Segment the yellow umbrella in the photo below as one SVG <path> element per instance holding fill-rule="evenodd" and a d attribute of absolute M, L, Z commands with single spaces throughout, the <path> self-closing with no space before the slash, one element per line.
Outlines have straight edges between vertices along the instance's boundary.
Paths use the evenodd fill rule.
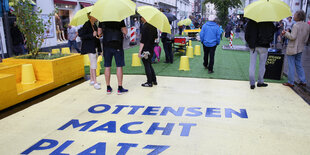
<path fill-rule="evenodd" d="M 160 11 L 156 8 L 151 6 L 140 6 L 142 7 L 138 7 L 137 11 L 147 22 L 155 27 L 161 31 L 164 32 L 171 34 L 171 30 L 169 22 L 167 17 Z"/>
<path fill-rule="evenodd" d="M 192 23 L 191 19 L 187 18 L 188 19 L 184 19 L 183 22 L 184 25 L 188 26 Z"/>
<path fill-rule="evenodd" d="M 247 6 L 244 10 L 244 16 L 257 22 L 267 22 L 280 21 L 280 20 L 290 16 L 292 16 L 292 14 L 289 6 L 285 3 L 279 0 L 260 0 L 255 2 L 254 2 Z"/>
<path fill-rule="evenodd" d="M 70 23 L 70 25 L 75 26 L 82 25 L 89 20 L 87 14 L 88 13 L 92 11 L 93 7 L 94 6 L 88 6 L 90 7 L 86 7 L 78 11 L 77 12 L 74 16 Z"/>
<path fill-rule="evenodd" d="M 180 26 L 184 25 L 184 21 L 182 20 L 178 22 L 177 25 Z"/>
<path fill-rule="evenodd" d="M 16 4 L 14 3 L 18 1 L 12 1 L 14 2 L 9 2 L 9 6 L 14 6 Z M 36 5 L 36 3 L 32 0 L 30 0 L 30 2 L 32 5 Z M 24 2 L 25 0 L 22 1 Z"/>
<path fill-rule="evenodd" d="M 117 21 L 119 22 L 128 17 L 135 14 L 136 4 L 130 0 L 98 0 L 94 5 L 92 13 L 91 11 L 91 16 L 95 17 L 97 19 L 102 22 L 105 21 Z"/>

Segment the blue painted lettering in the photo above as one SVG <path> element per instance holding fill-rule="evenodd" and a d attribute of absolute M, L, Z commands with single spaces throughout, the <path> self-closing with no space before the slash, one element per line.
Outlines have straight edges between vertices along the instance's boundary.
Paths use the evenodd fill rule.
<path fill-rule="evenodd" d="M 77 155 L 105 155 L 106 153 L 106 143 L 102 142 L 100 142 L 98 143 L 82 152 Z M 96 152 L 97 153 L 92 153 L 92 152 Z"/>
<path fill-rule="evenodd" d="M 138 134 L 143 132 L 140 130 L 129 130 L 129 127 L 136 124 L 141 124 L 144 122 L 131 122 L 127 123 L 121 126 L 120 131 L 127 134 Z"/>
<path fill-rule="evenodd" d="M 91 130 L 89 131 L 91 132 L 102 131 L 106 131 L 110 133 L 115 133 L 116 131 L 116 121 L 110 121 L 106 123 L 102 125 L 101 125 L 98 127 Z"/>
<path fill-rule="evenodd" d="M 197 124 L 191 123 L 179 123 L 180 126 L 183 126 L 180 136 L 189 136 L 190 130 L 192 126 L 197 126 Z"/>
<path fill-rule="evenodd" d="M 45 150 L 55 147 L 57 144 L 58 146 L 58 141 L 50 139 L 43 139 L 41 140 L 29 148 L 20 154 L 29 154 L 33 151 L 38 150 Z"/>
<path fill-rule="evenodd" d="M 88 111 L 91 113 L 95 113 L 93 114 L 99 113 L 103 113 L 110 110 L 111 108 L 111 106 L 110 105 L 102 104 L 98 104 L 100 105 L 95 105 L 89 108 Z M 99 108 L 103 108 L 102 107 L 104 108 L 100 110 Z"/>
<path fill-rule="evenodd" d="M 145 111 L 144 111 L 142 115 L 157 115 L 157 113 L 152 113 L 152 110 L 154 112 L 158 112 L 160 107 L 158 106 L 154 107 L 156 106 L 150 106 L 148 107 L 147 107 Z"/>
<path fill-rule="evenodd" d="M 137 111 L 138 110 L 141 108 L 144 108 L 146 106 L 131 106 L 132 110 L 127 114 L 130 115 L 134 115 Z"/>
<path fill-rule="evenodd" d="M 155 149 L 151 152 L 147 154 L 149 155 L 157 155 L 162 152 L 169 148 L 171 146 L 165 145 L 148 145 L 143 148 L 144 149 Z"/>
<path fill-rule="evenodd" d="M 73 127 L 74 128 L 78 128 L 76 127 L 85 126 L 78 131 L 85 131 L 89 128 L 98 121 L 96 120 L 89 121 L 81 124 L 80 125 L 79 120 L 75 119 L 73 119 L 58 129 L 59 130 L 63 130 L 70 126 L 71 124 Z"/>
<path fill-rule="evenodd" d="M 183 113 L 185 109 L 185 107 L 179 107 L 177 111 L 175 110 L 171 107 L 164 107 L 164 108 L 160 115 L 162 116 L 166 116 L 169 111 L 171 113 L 175 116 L 182 116 Z"/>
<path fill-rule="evenodd" d="M 153 133 L 157 130 L 163 130 L 162 136 L 163 135 L 170 135 L 171 132 L 175 124 L 176 123 L 167 123 L 166 127 L 159 127 L 159 124 L 161 123 L 153 123 L 146 133 L 147 134 L 155 134 Z"/>
<path fill-rule="evenodd" d="M 119 151 L 118 151 L 116 155 L 126 155 L 126 154 L 131 147 L 137 147 L 138 145 L 139 144 L 125 143 L 120 143 L 117 145 L 121 147 Z"/>
<path fill-rule="evenodd" d="M 220 112 L 220 108 L 207 108 L 206 113 L 206 115 L 204 116 L 209 117 L 221 117 Z M 218 114 L 220 115 L 215 115 Z"/>
<path fill-rule="evenodd" d="M 125 107 L 130 107 L 127 105 L 116 105 L 117 108 L 111 113 L 113 114 L 117 114 Z"/>
<path fill-rule="evenodd" d="M 201 111 L 197 111 L 201 109 L 200 107 L 190 107 L 192 108 L 187 108 L 187 111 L 193 113 L 191 114 L 187 114 L 184 116 L 192 116 L 190 117 L 201 116 L 202 114 L 202 112 Z"/>
<path fill-rule="evenodd" d="M 69 140 L 64 143 L 50 154 L 51 155 L 70 155 L 68 154 L 60 153 L 64 150 L 74 142 L 73 140 Z"/>
<path fill-rule="evenodd" d="M 229 108 L 225 108 L 225 117 L 228 118 L 232 118 L 232 113 L 236 115 L 241 118 L 248 118 L 248 116 L 246 110 L 247 109 L 240 109 L 240 113 L 234 110 Z"/>

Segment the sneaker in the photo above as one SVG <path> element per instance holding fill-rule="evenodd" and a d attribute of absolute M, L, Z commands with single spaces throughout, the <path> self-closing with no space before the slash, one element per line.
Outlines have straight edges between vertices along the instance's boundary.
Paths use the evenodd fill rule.
<path fill-rule="evenodd" d="M 255 87 L 255 85 L 251 85 L 250 88 L 250 89 L 254 89 Z"/>
<path fill-rule="evenodd" d="M 157 85 L 158 83 L 156 81 L 151 83 L 154 85 Z"/>
<path fill-rule="evenodd" d="M 214 71 L 209 70 L 208 72 L 209 74 L 214 73 Z"/>
<path fill-rule="evenodd" d="M 257 83 L 257 87 L 267 87 L 268 85 L 269 84 L 263 83 Z"/>
<path fill-rule="evenodd" d="M 285 86 L 288 86 L 292 88 L 295 86 L 289 83 L 281 83 Z"/>
<path fill-rule="evenodd" d="M 107 87 L 107 94 L 111 94 L 113 90 L 110 86 L 108 89 Z"/>
<path fill-rule="evenodd" d="M 297 84 L 300 86 L 302 86 L 306 87 L 306 83 L 303 83 L 301 82 Z"/>
<path fill-rule="evenodd" d="M 89 85 L 90 83 L 90 86 L 92 86 L 96 83 L 94 81 L 90 81 Z M 97 82 L 97 84 L 101 85 L 101 83 Z"/>
<path fill-rule="evenodd" d="M 118 89 L 118 95 L 122 95 L 124 93 L 128 92 L 128 89 L 120 88 L 122 89 Z"/>
<path fill-rule="evenodd" d="M 148 82 L 141 84 L 141 86 L 146 87 L 152 87 L 152 83 L 146 83 Z"/>
<path fill-rule="evenodd" d="M 94 87 L 96 90 L 100 90 L 101 88 L 100 84 L 96 83 L 95 82 Z"/>

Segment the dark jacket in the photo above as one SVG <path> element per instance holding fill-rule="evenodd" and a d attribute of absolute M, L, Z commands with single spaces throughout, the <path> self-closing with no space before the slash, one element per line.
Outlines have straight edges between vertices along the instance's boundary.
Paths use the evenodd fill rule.
<path fill-rule="evenodd" d="M 24 44 L 24 40 L 23 35 L 20 31 L 17 26 L 13 26 L 11 29 L 12 42 L 14 46 L 16 45 L 20 45 Z"/>
<path fill-rule="evenodd" d="M 273 23 L 271 22 L 260 22 L 258 23 L 252 20 L 249 20 L 247 24 L 246 30 L 245 33 L 245 39 L 250 48 L 263 47 L 268 48 L 270 47 L 270 43 L 273 41 L 274 37 L 273 37 L 276 30 L 276 29 Z"/>
<path fill-rule="evenodd" d="M 89 21 L 85 23 L 82 28 L 78 30 L 78 34 L 82 41 L 81 54 L 96 53 L 96 48 L 98 48 L 98 52 L 99 52 L 103 51 L 101 49 L 100 40 L 93 36 L 93 32 L 94 32 L 92 27 L 90 21 Z M 96 25 L 94 25 L 94 30 L 97 31 L 97 29 L 98 29 Z"/>
<path fill-rule="evenodd" d="M 149 51 L 153 56 L 154 51 L 154 47 L 155 39 L 158 37 L 157 30 L 155 27 L 147 23 L 145 23 L 142 28 L 141 33 L 141 38 L 140 42 L 144 44 L 144 46 L 142 50 L 143 51 Z"/>

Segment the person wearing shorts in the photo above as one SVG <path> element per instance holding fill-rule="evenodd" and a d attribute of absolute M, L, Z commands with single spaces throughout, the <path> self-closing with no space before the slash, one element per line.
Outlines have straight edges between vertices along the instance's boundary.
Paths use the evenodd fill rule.
<path fill-rule="evenodd" d="M 118 94 L 120 95 L 124 93 L 128 92 L 128 89 L 124 89 L 122 85 L 123 79 L 123 66 L 125 66 L 124 57 L 123 43 L 123 39 L 127 34 L 127 29 L 124 20 L 120 21 L 122 22 L 100 22 L 99 24 L 99 28 L 98 30 L 99 36 L 103 35 L 103 43 L 104 51 L 103 55 L 104 59 L 105 74 L 105 78 L 107 87 L 107 94 L 111 94 L 113 89 L 112 88 L 110 84 L 111 66 L 113 57 L 114 57 L 116 64 L 117 69 L 118 89 Z"/>
<path fill-rule="evenodd" d="M 94 86 L 94 88 L 98 90 L 101 89 L 100 83 L 97 83 L 96 77 L 97 61 L 97 51 L 100 52 L 102 51 L 101 48 L 99 39 L 97 37 L 97 28 L 96 24 L 94 24 L 97 20 L 97 19 L 91 16 L 87 16 L 89 17 L 89 21 L 86 22 L 83 26 L 78 32 L 78 34 L 82 40 L 82 43 L 81 54 L 88 54 L 90 61 L 90 85 L 93 86 Z"/>

